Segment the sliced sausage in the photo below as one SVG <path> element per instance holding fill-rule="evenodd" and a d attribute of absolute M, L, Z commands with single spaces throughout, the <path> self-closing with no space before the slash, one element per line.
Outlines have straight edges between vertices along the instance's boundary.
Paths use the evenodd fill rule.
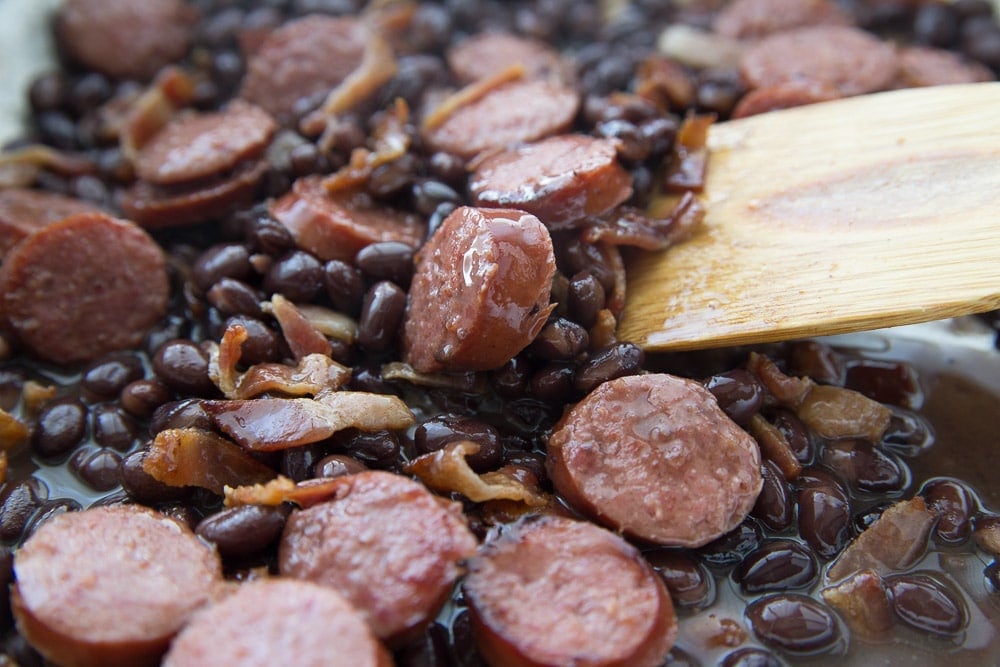
<path fill-rule="evenodd" d="M 746 95 L 742 96 L 732 111 L 731 118 L 741 118 L 771 111 L 796 107 L 839 98 L 841 94 L 837 89 L 829 85 L 814 81 L 804 80 L 802 81 L 789 81 L 751 90 Z"/>
<path fill-rule="evenodd" d="M 416 273 L 412 280 L 404 323 L 402 348 L 404 360 L 420 372 L 492 370 L 499 368 L 529 344 L 542 328 L 551 309 L 549 298 L 555 263 L 552 243 L 548 231 L 535 216 L 514 209 L 482 209 L 462 206 L 449 215 L 419 253 Z"/>
<path fill-rule="evenodd" d="M 361 667 L 389 667 L 393 664 L 388 653 L 373 635 L 364 618 L 343 596 L 331 588 L 303 581 L 276 578 L 259 580 L 244 584 L 235 592 L 220 602 L 199 612 L 177 637 L 163 663 L 163 667 L 201 667 L 209 665 L 232 667 L 256 667 L 262 665 L 294 664 L 299 667 L 325 667 L 333 663 Z"/>
<path fill-rule="evenodd" d="M 162 187 L 143 181 L 138 181 L 122 194 L 120 205 L 126 214 L 146 229 L 156 229 L 194 224 L 218 218 L 253 200 L 259 184 L 270 166 L 266 158 L 255 162 L 244 163 L 232 174 L 217 180 L 212 180 L 185 188 Z"/>
<path fill-rule="evenodd" d="M 715 32 L 730 37 L 740 39 L 756 39 L 772 34 L 802 27 L 824 25 L 847 26 L 853 23 L 849 14 L 832 0 L 732 0 L 714 18 L 712 27 Z"/>
<path fill-rule="evenodd" d="M 217 555 L 180 522 L 139 506 L 118 505 L 59 515 L 45 522 L 15 554 L 16 585 L 11 596 L 18 631 L 47 659 L 63 667 L 154 665 L 188 618 L 215 595 L 222 581 L 221 566 Z"/>
<path fill-rule="evenodd" d="M 476 206 L 518 208 L 534 214 L 550 229 L 563 229 L 586 216 L 600 215 L 628 199 L 632 193 L 632 177 L 618 162 L 615 141 L 579 135 L 562 135 L 487 156 L 477 164 L 469 183 L 470 193 Z"/>
<path fill-rule="evenodd" d="M 534 141 L 567 131 L 575 118 L 579 104 L 579 95 L 574 89 L 549 81 L 523 79 L 504 84 L 491 90 L 478 99 L 455 109 L 441 123 L 423 131 L 424 140 L 431 149 L 446 152 L 468 159 L 484 151 Z"/>
<path fill-rule="evenodd" d="M 379 471 L 368 471 L 327 481 L 334 485 L 333 500 L 294 513 L 288 518 L 279 549 L 279 569 L 281 574 L 331 586 L 348 598 L 365 616 L 377 636 L 395 645 L 413 638 L 434 616 L 447 598 L 459 573 L 459 561 L 475 553 L 476 541 L 466 524 L 458 505 L 434 496 L 423 486 L 406 477 Z"/>
<path fill-rule="evenodd" d="M 447 64 L 457 80 L 465 84 L 489 77 L 514 64 L 521 64 L 524 69 L 524 77 L 532 79 L 552 79 L 569 82 L 572 78 L 570 68 L 559 52 L 546 43 L 504 32 L 482 32 L 467 38 L 449 48 L 446 54 Z"/>
<path fill-rule="evenodd" d="M 697 382 L 665 374 L 628 376 L 603 383 L 569 411 L 556 426 L 548 444 L 547 469 L 556 489 L 574 508 L 609 527 L 637 538 L 662 545 L 698 547 L 736 527 L 751 512 L 762 485 L 760 453 L 756 442 L 725 415 L 710 392 Z"/>
<path fill-rule="evenodd" d="M 5 324 L 23 345 L 39 357 L 58 363 L 70 363 L 92 359 L 114 350 L 134 347 L 140 343 L 150 327 L 166 314 L 170 289 L 163 252 L 151 237 L 133 223 L 96 213 L 71 216 L 37 231 L 9 252 L 0 268 L 0 304 Z"/>
<path fill-rule="evenodd" d="M 243 99 L 263 108 L 285 125 L 294 120 L 297 104 L 304 98 L 312 98 L 333 89 L 361 64 L 363 58 L 368 32 L 363 23 L 355 18 L 312 15 L 286 23 L 269 34 L 257 50 L 249 57 L 246 74 L 239 95 Z"/>
<path fill-rule="evenodd" d="M 426 224 L 418 216 L 375 203 L 365 192 L 346 192 L 328 193 L 319 175 L 297 179 L 290 192 L 271 205 L 271 214 L 292 232 L 298 246 L 325 261 L 331 260 L 352 261 L 358 251 L 374 242 L 397 241 L 416 248 L 421 244 L 426 233 Z"/>
<path fill-rule="evenodd" d="M 994 76 L 987 68 L 980 64 L 962 59 L 959 55 L 946 50 L 927 47 L 910 47 L 900 49 L 899 54 L 900 63 L 899 84 L 904 87 L 914 87 L 982 82 L 994 80 Z"/>
<path fill-rule="evenodd" d="M 183 57 L 189 48 L 192 27 L 198 17 L 197 13 L 185 0 L 66 0 L 57 16 L 56 27 L 60 43 L 70 55 L 85 65 L 115 78 L 151 79 L 159 69 Z"/>
<path fill-rule="evenodd" d="M 840 26 L 823 26 L 797 29 L 772 35 L 749 47 L 744 51 L 740 64 L 741 74 L 749 87 L 765 87 L 791 81 L 804 80 L 830 85 L 846 97 L 882 90 L 890 86 L 896 77 L 900 65 L 893 46 L 860 29 Z"/>
<path fill-rule="evenodd" d="M 227 172 L 243 160 L 260 157 L 277 127 L 270 115 L 261 108 L 236 100 L 223 112 L 183 115 L 167 124 L 140 151 L 135 162 L 135 173 L 141 179 L 157 185 L 171 185 L 209 177 Z"/>
<path fill-rule="evenodd" d="M 589 523 L 553 516 L 520 522 L 483 548 L 480 555 L 470 560 L 462 589 L 470 606 L 475 642 L 488 663 L 516 667 L 555 665 L 654 667 L 662 664 L 677 635 L 677 623 L 671 599 L 661 579 L 635 549 L 617 535 Z"/>
<path fill-rule="evenodd" d="M 32 233 L 45 226 L 75 214 L 100 212 L 99 208 L 92 204 L 52 192 L 22 188 L 0 188 L 0 259 L 4 256 L 13 246 Z"/>

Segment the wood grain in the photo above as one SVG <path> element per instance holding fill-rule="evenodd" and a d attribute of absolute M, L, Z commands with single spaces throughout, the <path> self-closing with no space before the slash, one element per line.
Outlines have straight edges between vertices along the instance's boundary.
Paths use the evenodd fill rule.
<path fill-rule="evenodd" d="M 709 138 L 711 156 L 704 200 L 708 211 L 704 226 L 692 239 L 667 251 L 632 256 L 628 268 L 628 297 L 619 335 L 650 350 L 680 350 L 775 341 L 916 323 L 1000 308 L 1000 82 L 894 91 L 770 113 L 713 126 Z"/>

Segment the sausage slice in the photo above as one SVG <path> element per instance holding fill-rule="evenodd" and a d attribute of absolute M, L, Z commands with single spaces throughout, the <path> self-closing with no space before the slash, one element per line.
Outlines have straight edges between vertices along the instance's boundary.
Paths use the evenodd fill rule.
<path fill-rule="evenodd" d="M 423 486 L 406 477 L 379 471 L 368 471 L 331 480 L 333 500 L 295 512 L 288 518 L 279 549 L 279 569 L 281 574 L 333 587 L 354 604 L 365 616 L 376 635 L 394 646 L 411 639 L 433 618 L 449 595 L 452 585 L 459 574 L 459 561 L 475 553 L 476 541 L 465 522 L 458 505 L 434 496 Z"/>
<path fill-rule="evenodd" d="M 741 74 L 749 87 L 764 87 L 797 80 L 811 81 L 832 86 L 845 96 L 859 95 L 884 89 L 892 84 L 899 69 L 899 62 L 893 46 L 860 29 L 841 26 L 822 26 L 796 29 L 772 35 L 749 47 L 744 52 L 740 64 Z"/>
<path fill-rule="evenodd" d="M 382 241 L 398 241 L 416 248 L 421 244 L 426 233 L 426 224 L 417 216 L 377 204 L 365 193 L 341 192 L 333 194 L 327 192 L 321 176 L 310 176 L 296 180 L 291 191 L 271 205 L 271 214 L 290 230 L 298 246 L 323 260 L 352 261 L 357 252 L 368 245 Z"/>
<path fill-rule="evenodd" d="M 9 252 L 0 268 L 0 304 L 6 326 L 15 333 L 19 341 L 39 357 L 58 363 L 69 363 L 93 359 L 109 351 L 134 347 L 140 343 L 150 327 L 166 314 L 169 291 L 169 283 L 163 253 L 153 239 L 133 223 L 96 213 L 72 216 L 37 231 Z"/>
<path fill-rule="evenodd" d="M 995 78 L 989 70 L 981 64 L 963 59 L 955 53 L 942 49 L 927 47 L 909 47 L 900 49 L 899 55 L 900 63 L 899 83 L 906 87 L 912 87 L 972 83 L 990 81 Z"/>
<path fill-rule="evenodd" d="M 66 0 L 57 17 L 56 27 L 60 42 L 72 56 L 82 63 L 114 78 L 151 79 L 160 68 L 183 57 L 187 52 L 192 32 L 191 28 L 199 14 L 184 0 Z"/>
<path fill-rule="evenodd" d="M 760 453 L 756 442 L 725 415 L 712 395 L 697 382 L 665 374 L 628 376 L 603 383 L 569 411 L 556 426 L 548 444 L 547 467 L 555 488 L 574 508 L 609 527 L 637 538 L 662 545 L 698 547 L 736 527 L 752 509 L 762 485 Z"/>
<path fill-rule="evenodd" d="M 224 600 L 198 613 L 173 642 L 162 667 L 203 667 L 209 665 L 232 667 L 258 667 L 262 665 L 294 664 L 299 667 L 325 667 L 334 663 L 359 667 L 389 667 L 393 664 L 388 653 L 373 635 L 364 618 L 344 597 L 332 589 L 308 582 L 284 579 L 264 579 L 245 584 Z"/>
<path fill-rule="evenodd" d="M 823 25 L 846 26 L 852 24 L 851 17 L 832 0 L 734 0 L 729 3 L 715 16 L 712 26 L 714 31 L 725 36 L 741 39 L 754 39 L 800 27 Z"/>
<path fill-rule="evenodd" d="M 579 104 L 579 94 L 572 88 L 550 81 L 525 79 L 508 83 L 493 89 L 478 99 L 455 109 L 439 124 L 423 131 L 423 136 L 428 146 L 434 150 L 443 151 L 468 159 L 484 151 L 534 141 L 567 131 L 575 118 Z"/>
<path fill-rule="evenodd" d="M 324 94 L 334 88 L 359 66 L 363 58 L 368 33 L 363 23 L 355 18 L 322 16 L 317 14 L 288 22 L 272 32 L 249 58 L 245 77 L 239 94 L 241 98 L 261 107 L 273 115 L 284 125 L 294 120 L 296 108 L 300 100 Z"/>
<path fill-rule="evenodd" d="M 119 505 L 59 515 L 44 523 L 15 554 L 16 583 L 11 596 L 18 631 L 46 658 L 63 667 L 87 667 L 155 665 L 173 637 L 193 613 L 210 600 L 223 580 L 218 555 L 178 521 L 138 506 Z"/>
<path fill-rule="evenodd" d="M 489 370 L 499 368 L 529 344 L 540 331 L 553 307 L 549 299 L 555 263 L 551 239 L 545 226 L 534 216 L 519 210 L 460 207 L 449 215 L 419 253 L 416 272 L 412 281 L 404 324 L 402 347 L 404 360 L 420 372 Z"/>
<path fill-rule="evenodd" d="M 568 81 L 572 79 L 569 66 L 559 53 L 546 43 L 504 32 L 482 32 L 467 38 L 449 48 L 446 54 L 447 64 L 457 80 L 466 84 L 494 75 L 514 64 L 523 65 L 525 78 L 538 79 L 552 78 L 556 80 Z"/>
<path fill-rule="evenodd" d="M 99 208 L 92 204 L 52 192 L 22 188 L 0 188 L 0 259 L 4 256 L 11 248 L 27 236 L 41 228 L 75 214 L 100 212 Z"/>
<path fill-rule="evenodd" d="M 223 112 L 184 115 L 169 123 L 154 136 L 140 151 L 135 162 L 136 175 L 142 180 L 159 185 L 171 185 L 209 177 L 229 171 L 241 161 L 261 155 L 277 127 L 270 115 L 261 108 L 236 100 Z"/>
<path fill-rule="evenodd" d="M 678 633 L 672 601 L 662 581 L 637 550 L 615 534 L 589 523 L 552 515 L 520 522 L 495 541 L 487 544 L 468 564 L 469 572 L 463 583 L 463 591 L 469 603 L 474 636 L 478 648 L 490 664 L 518 667 L 557 665 L 655 667 L 662 664 Z"/>
<path fill-rule="evenodd" d="M 618 162 L 615 141 L 580 135 L 562 135 L 490 155 L 479 161 L 471 177 L 469 187 L 474 203 L 479 206 L 519 208 L 535 215 L 550 229 L 566 228 L 583 217 L 602 214 L 628 199 L 632 193 L 632 177 Z"/>

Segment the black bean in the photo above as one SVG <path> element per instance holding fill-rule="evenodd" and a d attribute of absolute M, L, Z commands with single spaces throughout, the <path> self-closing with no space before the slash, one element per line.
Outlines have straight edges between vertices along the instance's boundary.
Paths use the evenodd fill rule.
<path fill-rule="evenodd" d="M 783 663 L 771 653 L 763 649 L 752 647 L 745 647 L 732 652 L 726 655 L 721 662 L 719 667 L 782 667 Z"/>
<path fill-rule="evenodd" d="M 804 465 L 810 465 L 813 461 L 815 450 L 811 436 L 807 427 L 794 413 L 783 409 L 778 409 L 770 413 L 770 420 L 781 433 L 789 445 L 797 460 Z"/>
<path fill-rule="evenodd" d="M 387 431 L 365 432 L 350 431 L 350 432 L 338 434 L 337 449 L 359 460 L 366 465 L 378 468 L 384 468 L 397 462 L 401 448 L 398 434 Z"/>
<path fill-rule="evenodd" d="M 576 374 L 575 386 L 578 391 L 588 393 L 604 382 L 641 372 L 644 359 L 644 352 L 638 346 L 632 343 L 617 343 L 593 353 L 587 360 L 580 364 Z"/>
<path fill-rule="evenodd" d="M 109 491 L 120 484 L 120 466 L 122 457 L 111 449 L 103 448 L 89 450 L 78 450 L 71 459 L 70 466 L 79 478 L 91 488 L 97 491 Z"/>
<path fill-rule="evenodd" d="M 886 578 L 886 584 L 893 610 L 901 621 L 919 631 L 942 637 L 956 636 L 968 623 L 968 614 L 964 602 L 956 592 L 936 578 L 928 574 L 905 574 Z"/>
<path fill-rule="evenodd" d="M 503 462 L 503 451 L 498 430 L 487 423 L 473 418 L 450 414 L 442 414 L 421 422 L 414 431 L 413 438 L 414 445 L 418 454 L 425 454 L 439 450 L 451 443 L 461 441 L 470 441 L 479 445 L 479 451 L 468 457 L 467 461 L 472 469 L 480 473 L 498 468 Z"/>
<path fill-rule="evenodd" d="M 104 447 L 109 447 L 124 452 L 128 451 L 133 445 L 138 435 L 138 427 L 132 419 L 120 407 L 110 404 L 93 407 L 91 412 L 92 430 L 94 441 Z"/>
<path fill-rule="evenodd" d="M 584 242 L 576 237 L 565 238 L 557 236 L 554 240 L 557 247 L 559 268 L 564 275 L 573 275 L 585 271 L 590 272 L 598 281 L 606 293 L 613 292 L 615 285 L 616 277 L 614 269 L 608 265 L 608 261 L 601 250 L 592 244 Z"/>
<path fill-rule="evenodd" d="M 495 390 L 504 398 L 511 398 L 522 397 L 527 393 L 533 370 L 530 364 L 522 356 L 517 356 L 506 362 L 503 366 L 492 373 L 492 383 Z"/>
<path fill-rule="evenodd" d="M 374 196 L 383 199 L 391 197 L 410 187 L 415 177 L 416 161 L 410 152 L 393 161 L 381 164 L 375 167 L 370 174 L 367 187 L 369 192 Z"/>
<path fill-rule="evenodd" d="M 700 76 L 695 90 L 697 105 L 700 109 L 710 112 L 714 112 L 724 117 L 729 116 L 743 92 L 743 88 L 738 81 L 732 78 L 720 76 L 714 76 L 710 74 Z"/>
<path fill-rule="evenodd" d="M 187 488 L 169 486 L 155 479 L 143 469 L 143 462 L 146 452 L 141 450 L 130 454 L 121 460 L 119 471 L 119 479 L 124 490 L 136 501 L 146 504 L 150 504 L 180 499 L 185 497 L 189 492 Z"/>
<path fill-rule="evenodd" d="M 528 437 L 538 437 L 542 435 L 552 427 L 559 415 L 555 414 L 555 406 L 532 398 L 521 398 L 507 401 L 502 408 L 502 412 L 505 425 L 521 435 Z"/>
<path fill-rule="evenodd" d="M 792 498 L 790 489 L 778 465 L 770 460 L 764 460 L 761 468 L 763 484 L 751 514 L 768 528 L 776 532 L 782 531 L 789 527 L 794 517 L 794 502 Z"/>
<path fill-rule="evenodd" d="M 871 506 L 856 514 L 854 518 L 854 527 L 857 532 L 862 532 L 871 526 L 874 522 L 878 520 L 891 503 L 887 502 L 882 502 Z"/>
<path fill-rule="evenodd" d="M 587 330 L 578 324 L 561 317 L 553 317 L 545 325 L 529 346 L 529 351 L 535 356 L 548 361 L 568 361 L 575 358 L 587 349 L 589 342 L 589 336 Z"/>
<path fill-rule="evenodd" d="M 305 141 L 293 147 L 288 155 L 290 168 L 293 174 L 297 177 L 304 176 L 326 170 L 329 166 L 324 155 L 319 150 L 316 145 L 307 141 Z"/>
<path fill-rule="evenodd" d="M 458 204 L 461 200 L 459 194 L 449 185 L 440 181 L 429 179 L 424 179 L 413 185 L 412 192 L 414 206 L 419 213 L 427 217 L 433 214 L 442 203 Z"/>
<path fill-rule="evenodd" d="M 324 266 L 324 282 L 327 293 L 334 308 L 349 315 L 354 316 L 360 312 L 366 289 L 366 285 L 363 275 L 360 270 L 340 260 L 329 260 Z"/>
<path fill-rule="evenodd" d="M 717 374 L 710 377 L 703 381 L 704 386 L 713 394 L 722 410 L 734 421 L 740 424 L 747 424 L 751 417 L 758 412 L 763 404 L 764 388 L 752 373 L 743 369 L 735 369 L 730 371 Z"/>
<path fill-rule="evenodd" d="M 680 607 L 702 607 L 712 603 L 714 596 L 714 581 L 711 575 L 687 552 L 674 549 L 654 549 L 643 552 L 644 557 L 663 580 L 669 591 L 674 604 Z"/>
<path fill-rule="evenodd" d="M 939 47 L 949 47 L 957 41 L 959 30 L 959 17 L 947 4 L 931 3 L 924 3 L 919 6 L 914 17 L 913 30 L 914 42 Z"/>
<path fill-rule="evenodd" d="M 153 369 L 159 379 L 176 391 L 195 396 L 207 396 L 218 393 L 208 374 L 208 357 L 194 342 L 184 339 L 174 339 L 160 347 L 153 359 Z"/>
<path fill-rule="evenodd" d="M 882 437 L 882 444 L 888 448 L 905 456 L 912 457 L 917 455 L 926 450 L 934 444 L 935 438 L 930 425 L 924 418 L 913 412 L 889 405 L 892 413 L 888 427 Z"/>
<path fill-rule="evenodd" d="M 232 278 L 222 278 L 213 284 L 206 294 L 207 302 L 224 315 L 246 315 L 252 317 L 261 317 L 263 313 L 260 304 L 263 299 L 262 294 L 245 282 Z"/>
<path fill-rule="evenodd" d="M 203 408 L 201 401 L 194 399 L 185 399 L 178 401 L 173 401 L 163 404 L 154 411 L 149 424 L 149 431 L 153 435 L 168 429 L 193 428 L 205 430 L 212 430 L 214 426 L 213 420 Z"/>
<path fill-rule="evenodd" d="M 979 16 L 992 17 L 994 11 L 993 6 L 988 0 L 953 0 L 951 8 L 962 21 L 975 16 Z"/>
<path fill-rule="evenodd" d="M 275 541 L 280 535 L 284 527 L 289 511 L 285 506 L 245 505 L 222 510 L 203 519 L 195 529 L 196 534 L 215 545 L 222 557 L 242 557 L 257 553 Z"/>
<path fill-rule="evenodd" d="M 359 473 L 369 469 L 362 462 L 350 456 L 339 454 L 332 454 L 323 458 L 316 463 L 314 470 L 314 477 L 319 478 L 330 478 Z"/>
<path fill-rule="evenodd" d="M 604 138 L 617 139 L 619 143 L 617 151 L 621 159 L 630 162 L 640 162 L 646 159 L 651 153 L 651 145 L 638 126 L 631 122 L 622 119 L 604 120 L 597 124 L 594 130 L 596 136 Z"/>
<path fill-rule="evenodd" d="M 711 567 L 727 567 L 735 565 L 740 562 L 750 553 L 758 548 L 762 538 L 761 530 L 753 519 L 747 519 L 734 529 L 698 549 L 697 554 L 702 561 Z"/>
<path fill-rule="evenodd" d="M 0 545 L 0 590 L 7 591 L 14 582 L 13 565 L 13 555 L 10 549 L 6 546 Z M 4 595 L 0 600 L 0 633 L 5 633 L 12 626 L 12 620 L 9 597 L 8 595 Z"/>
<path fill-rule="evenodd" d="M 157 407 L 167 402 L 173 397 L 169 388 L 156 378 L 137 380 L 127 385 L 122 391 L 119 399 L 122 407 L 130 414 L 139 418 L 147 418 L 151 416 Z"/>
<path fill-rule="evenodd" d="M 543 485 L 547 482 L 548 478 L 545 462 L 545 457 L 541 453 L 530 451 L 511 451 L 514 447 L 511 443 L 514 437 L 504 437 L 502 440 L 504 447 L 508 452 L 504 459 L 504 464 L 515 466 L 528 471 L 533 474 L 539 485 Z"/>
<path fill-rule="evenodd" d="M 29 102 L 34 112 L 38 113 L 57 110 L 65 104 L 67 99 L 68 89 L 64 76 L 58 72 L 46 72 L 36 77 L 30 85 L 28 93 Z"/>
<path fill-rule="evenodd" d="M 293 250 L 296 246 L 294 238 L 288 228 L 276 220 L 268 216 L 260 216 L 251 223 L 248 232 L 248 238 L 256 249 L 272 257 L 280 257 Z"/>
<path fill-rule="evenodd" d="M 841 633 L 835 614 L 823 604 L 807 596 L 796 594 L 778 594 L 759 599 L 747 606 L 746 615 L 756 636 L 766 645 L 794 654 L 813 654 L 830 650 L 840 641 Z"/>
<path fill-rule="evenodd" d="M 312 478 L 316 463 L 324 456 L 326 449 L 320 443 L 307 445 L 281 450 L 281 473 L 296 482 L 300 482 Z"/>
<path fill-rule="evenodd" d="M 756 550 L 747 556 L 734 570 L 732 575 L 744 594 L 751 594 L 809 588 L 819 577 L 819 568 L 815 558 L 806 546 L 796 541 L 785 539 L 777 539 L 765 542 Z"/>
<path fill-rule="evenodd" d="M 406 303 L 406 293 L 397 285 L 388 281 L 379 281 L 366 292 L 358 325 L 358 342 L 364 348 L 373 352 L 381 352 L 389 349 L 396 337 L 403 319 Z"/>
<path fill-rule="evenodd" d="M 576 371 L 573 365 L 559 362 L 552 362 L 537 369 L 531 378 L 530 385 L 531 394 L 541 400 L 553 404 L 562 404 L 572 399 L 575 394 L 574 383 Z"/>
<path fill-rule="evenodd" d="M 971 520 L 973 512 L 977 509 L 974 494 L 966 485 L 956 479 L 940 478 L 925 483 L 918 493 L 924 498 L 927 505 L 936 515 L 938 519 L 934 529 L 934 535 L 937 540 L 946 544 L 958 544 L 968 539 L 971 533 Z"/>
<path fill-rule="evenodd" d="M 130 383 L 143 377 L 144 370 L 141 362 L 134 354 L 124 353 L 112 353 L 103 357 L 92 363 L 84 370 L 81 379 L 81 384 L 90 394 L 99 398 L 111 398 L 116 396 Z"/>
<path fill-rule="evenodd" d="M 207 291 L 210 287 L 223 278 L 230 278 L 240 280 L 247 280 L 253 273 L 250 261 L 250 251 L 242 244 L 229 243 L 211 246 L 196 259 L 192 266 L 192 277 L 196 285 L 203 291 Z"/>
<path fill-rule="evenodd" d="M 865 360 L 849 366 L 846 375 L 845 386 L 880 402 L 905 408 L 915 409 L 923 403 L 923 395 L 916 370 L 908 364 L 900 362 L 889 362 L 877 360 Z"/>
<path fill-rule="evenodd" d="M 984 570 L 984 576 L 990 591 L 995 595 L 1000 594 L 1000 561 L 992 561 Z"/>
<path fill-rule="evenodd" d="M 41 457 L 53 459 L 63 456 L 68 453 L 80 443 L 86 433 L 87 417 L 87 408 L 79 399 L 68 397 L 54 400 L 45 406 L 39 414 L 36 427 L 32 435 L 32 447 Z"/>
<path fill-rule="evenodd" d="M 226 327 L 237 325 L 241 326 L 247 331 L 247 338 L 241 347 L 241 362 L 249 365 L 280 361 L 286 350 L 286 345 L 282 336 L 276 331 L 259 319 L 246 315 L 235 315 L 228 318 L 225 323 Z"/>
<path fill-rule="evenodd" d="M 585 327 L 589 327 L 594 324 L 600 311 L 605 307 L 605 292 L 599 281 L 588 270 L 576 274 L 569 279 L 568 290 L 568 305 L 570 314 L 574 319 Z"/>
<path fill-rule="evenodd" d="M 428 219 L 428 223 L 426 239 L 430 239 L 443 222 L 458 206 L 451 202 L 444 202 L 438 206 Z"/>
<path fill-rule="evenodd" d="M 32 477 L 27 480 L 8 488 L 4 489 L 4 494 L 0 508 L 0 540 L 7 542 L 12 542 L 18 539 L 23 533 L 29 521 L 43 503 L 46 496 L 44 489 L 36 478 Z"/>
<path fill-rule="evenodd" d="M 430 157 L 428 166 L 432 174 L 448 183 L 455 184 L 463 182 L 467 175 L 465 167 L 465 161 L 460 157 L 449 153 L 441 152 L 435 152 Z"/>
<path fill-rule="evenodd" d="M 822 463 L 842 476 L 852 489 L 872 493 L 888 493 L 902 491 L 909 482 L 908 468 L 903 463 L 880 447 L 877 447 L 866 441 L 858 440 L 847 440 L 829 443 L 823 448 Z"/>
<path fill-rule="evenodd" d="M 837 555 L 851 537 L 852 520 L 850 503 L 846 493 L 839 483 L 830 476 L 819 471 L 804 471 L 799 480 L 804 484 L 798 494 L 798 521 L 799 533 L 820 557 L 830 559 Z"/>
<path fill-rule="evenodd" d="M 993 23 L 991 29 L 976 33 L 966 38 L 963 42 L 963 49 L 967 56 L 984 64 L 996 71 L 1000 66 L 1000 28 Z"/>
<path fill-rule="evenodd" d="M 404 287 L 409 285 L 414 269 L 414 248 L 404 243 L 396 241 L 384 241 L 370 244 L 358 252 L 355 258 L 355 265 L 372 280 L 387 280 Z"/>
<path fill-rule="evenodd" d="M 69 102 L 75 112 L 79 117 L 93 110 L 111 98 L 114 92 L 111 82 L 103 75 L 97 72 L 88 72 L 79 78 L 71 87 L 69 93 Z"/>
<path fill-rule="evenodd" d="M 289 300 L 296 303 L 307 303 L 315 297 L 323 286 L 323 268 L 320 262 L 312 255 L 303 251 L 293 251 L 272 264 L 263 281 L 262 288 L 266 294 L 280 294 Z"/>

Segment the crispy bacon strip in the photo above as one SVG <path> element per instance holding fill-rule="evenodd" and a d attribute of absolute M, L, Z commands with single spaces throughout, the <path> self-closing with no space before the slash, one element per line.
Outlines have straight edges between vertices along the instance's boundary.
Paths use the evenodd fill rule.
<path fill-rule="evenodd" d="M 197 486 L 221 495 L 225 486 L 261 483 L 273 479 L 277 473 L 269 467 L 259 462 L 238 446 L 213 433 L 198 429 L 166 429 L 157 434 L 143 460 L 143 470 L 159 481 L 170 486 Z"/>
<path fill-rule="evenodd" d="M 244 505 L 256 505 L 275 506 L 288 502 L 305 508 L 337 497 L 337 493 L 346 487 L 335 478 L 329 478 L 306 480 L 297 484 L 292 480 L 282 475 L 266 483 L 232 487 L 227 486 L 224 491 L 224 506 L 229 507 Z"/>
<path fill-rule="evenodd" d="M 480 446 L 471 441 L 459 441 L 448 444 L 444 448 L 416 458 L 403 469 L 417 476 L 429 488 L 442 493 L 458 492 L 476 503 L 494 500 L 512 500 L 536 507 L 546 506 L 551 501 L 543 494 L 532 490 L 520 480 L 501 471 L 488 472 L 481 475 L 474 472 L 468 464 L 466 458 L 476 453 Z"/>

